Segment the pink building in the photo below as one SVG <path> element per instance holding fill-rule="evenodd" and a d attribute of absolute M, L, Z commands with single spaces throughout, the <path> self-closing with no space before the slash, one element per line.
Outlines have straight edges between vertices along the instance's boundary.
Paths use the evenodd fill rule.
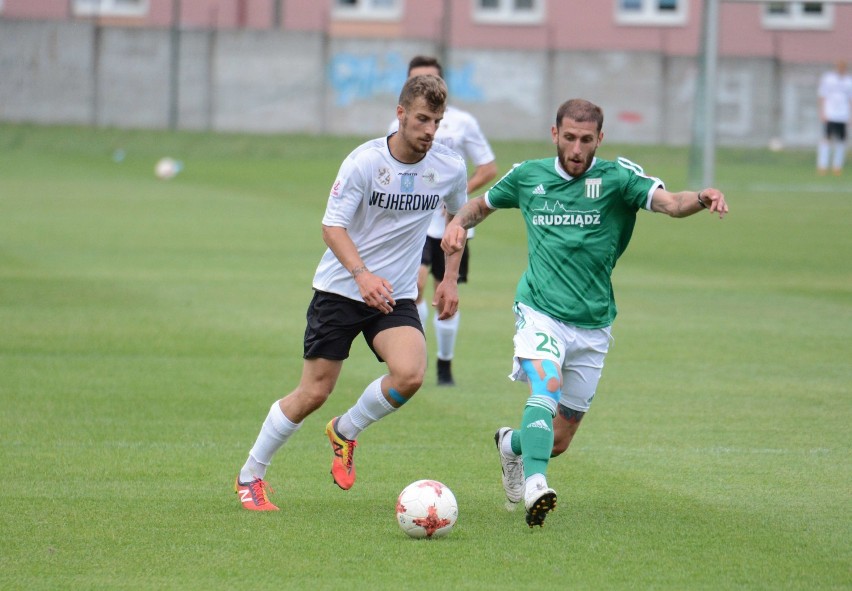
<path fill-rule="evenodd" d="M 169 27 L 176 19 L 182 29 L 246 29 L 324 32 L 333 38 L 413 39 L 432 40 L 453 48 L 532 50 L 612 50 L 661 52 L 677 56 L 695 55 L 700 42 L 703 2 L 699 0 L 442 0 L 0 0 L 0 17 L 8 19 L 95 20 L 101 24 L 128 27 Z M 720 56 L 771 57 L 785 63 L 830 63 L 842 55 L 852 60 L 852 5 L 849 1 L 813 2 L 720 0 Z"/>
<path fill-rule="evenodd" d="M 569 96 L 583 96 L 601 105 L 608 114 L 608 138 L 614 142 L 688 144 L 695 139 L 695 110 L 701 87 L 700 59 L 705 3 L 701 0 L 0 0 L 0 77 L 0 120 L 227 131 L 322 133 L 370 137 L 385 130 L 388 110 L 404 80 L 407 59 L 420 52 L 441 57 L 454 104 L 475 112 L 486 134 L 495 139 L 539 138 L 547 131 L 556 105 Z M 815 87 L 820 73 L 840 58 L 852 62 L 852 0 L 833 0 L 829 2 L 718 0 L 718 80 L 709 91 L 719 114 L 713 131 L 721 144 L 811 146 L 820 132 Z"/>

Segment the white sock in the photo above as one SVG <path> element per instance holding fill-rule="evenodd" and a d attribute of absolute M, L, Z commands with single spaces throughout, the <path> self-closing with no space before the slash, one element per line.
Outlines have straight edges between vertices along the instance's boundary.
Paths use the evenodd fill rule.
<path fill-rule="evenodd" d="M 435 316 L 433 323 L 436 332 L 437 350 L 437 358 L 443 360 L 452 360 L 454 356 L 454 348 L 459 327 L 460 319 L 460 312 L 456 312 L 454 316 L 445 320 L 440 320 Z"/>
<path fill-rule="evenodd" d="M 510 433 L 502 439 L 502 444 L 500 450 L 503 455 L 511 457 L 518 457 L 513 450 L 511 444 L 512 437 Z"/>
<path fill-rule="evenodd" d="M 525 479 L 525 492 L 535 492 L 540 483 L 544 488 L 547 488 L 547 482 L 544 474 L 538 473 L 532 475 Z"/>
<path fill-rule="evenodd" d="M 366 388 L 353 407 L 339 417 L 337 424 L 337 430 L 340 435 L 349 440 L 355 440 L 360 433 L 370 425 L 396 410 L 385 397 L 382 392 L 381 383 L 385 376 L 382 376 L 370 384 Z"/>
<path fill-rule="evenodd" d="M 256 478 L 263 479 L 273 456 L 300 427 L 301 423 L 297 424 L 290 421 L 281 410 L 277 400 L 271 407 L 254 445 L 249 453 L 249 457 L 240 472 L 239 480 L 245 484 Z"/>
<path fill-rule="evenodd" d="M 829 141 L 825 140 L 821 140 L 818 145 L 817 156 L 817 168 L 820 170 L 827 170 L 829 163 L 830 151 L 831 147 Z"/>
<path fill-rule="evenodd" d="M 417 304 L 417 308 L 421 323 L 425 330 L 426 324 L 428 317 L 429 307 L 424 298 Z"/>
<path fill-rule="evenodd" d="M 832 166 L 833 170 L 837 171 L 842 169 L 845 159 L 845 154 L 846 146 L 844 142 L 834 141 L 834 149 L 832 162 Z"/>

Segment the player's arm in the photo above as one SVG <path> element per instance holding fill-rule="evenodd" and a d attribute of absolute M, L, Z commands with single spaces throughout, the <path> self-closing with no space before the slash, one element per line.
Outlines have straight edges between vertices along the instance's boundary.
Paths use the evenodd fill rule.
<path fill-rule="evenodd" d="M 672 193 L 659 186 L 652 195 L 651 210 L 655 212 L 664 213 L 672 217 L 679 218 L 690 216 L 706 209 L 712 213 L 717 213 L 721 219 L 728 213 L 728 207 L 723 193 L 716 188 L 706 188 L 698 192 L 692 191 L 684 191 Z"/>
<path fill-rule="evenodd" d="M 391 312 L 395 302 L 392 296 L 393 288 L 391 284 L 383 278 L 371 273 L 364 263 L 355 244 L 344 227 L 322 225 L 322 232 L 323 240 L 340 262 L 351 274 L 358 287 L 363 300 L 366 304 L 387 314 Z"/>
<path fill-rule="evenodd" d="M 484 195 L 467 202 L 451 220 L 447 225 L 441 243 L 442 250 L 449 255 L 462 251 L 466 242 L 467 230 L 477 225 L 494 211 L 486 203 Z"/>
<path fill-rule="evenodd" d="M 474 193 L 483 187 L 489 182 L 496 177 L 498 171 L 496 161 L 492 161 L 476 167 L 475 166 L 474 172 L 468 180 L 467 187 L 467 192 L 469 195 Z"/>
<path fill-rule="evenodd" d="M 476 167 L 474 172 L 468 180 L 467 185 L 467 194 L 471 195 L 486 185 L 497 176 L 498 169 L 495 161 L 490 162 Z M 451 217 L 445 209 L 444 213 L 447 224 Z"/>
<path fill-rule="evenodd" d="M 432 305 L 437 311 L 439 320 L 444 320 L 450 318 L 457 312 L 459 302 L 458 285 L 459 272 L 463 249 L 451 254 L 445 254 L 445 266 L 444 275 L 442 281 L 436 286 Z M 448 221 L 452 222 L 454 216 L 448 214 Z"/>

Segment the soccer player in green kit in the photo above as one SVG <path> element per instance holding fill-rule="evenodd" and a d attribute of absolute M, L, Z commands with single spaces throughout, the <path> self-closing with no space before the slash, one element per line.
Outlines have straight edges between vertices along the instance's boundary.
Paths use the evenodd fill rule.
<path fill-rule="evenodd" d="M 557 149 L 557 157 L 526 161 L 516 166 L 484 195 L 469 201 L 446 227 L 441 248 L 450 255 L 464 248 L 466 232 L 498 209 L 519 208 L 527 229 L 528 265 L 517 286 L 514 309 L 516 326 L 512 380 L 528 382 L 530 389 L 518 431 L 505 426 L 494 434 L 503 470 L 503 485 L 509 502 L 524 501 L 528 526 L 541 526 L 549 512 L 556 508 L 556 492 L 546 484 L 546 471 L 550 458 L 562 454 L 568 447 L 594 397 L 611 337 L 610 329 L 617 313 L 610 276 L 617 260 L 629 244 L 639 208 L 679 218 L 706 210 L 722 217 L 729 212 L 723 193 L 713 187 L 695 191 L 668 192 L 660 179 L 645 175 L 641 167 L 623 157 L 611 162 L 594 156 L 602 141 L 603 112 L 599 107 L 583 99 L 572 99 L 559 106 L 551 138 Z"/>

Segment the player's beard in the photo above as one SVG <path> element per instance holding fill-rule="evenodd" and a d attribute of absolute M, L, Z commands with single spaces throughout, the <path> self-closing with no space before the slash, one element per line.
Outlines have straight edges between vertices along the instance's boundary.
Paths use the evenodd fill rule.
<path fill-rule="evenodd" d="M 400 131 L 402 138 L 411 151 L 422 156 L 428 152 L 433 142 L 434 138 L 429 138 L 429 139 L 424 148 L 421 138 L 414 136 L 415 132 L 409 131 L 409 119 L 407 114 L 401 122 Z"/>
<path fill-rule="evenodd" d="M 592 150 L 588 155 L 584 161 L 579 163 L 572 161 L 561 146 L 557 144 L 557 153 L 559 161 L 564 170 L 572 177 L 578 177 L 588 170 L 594 158 L 596 150 Z"/>

